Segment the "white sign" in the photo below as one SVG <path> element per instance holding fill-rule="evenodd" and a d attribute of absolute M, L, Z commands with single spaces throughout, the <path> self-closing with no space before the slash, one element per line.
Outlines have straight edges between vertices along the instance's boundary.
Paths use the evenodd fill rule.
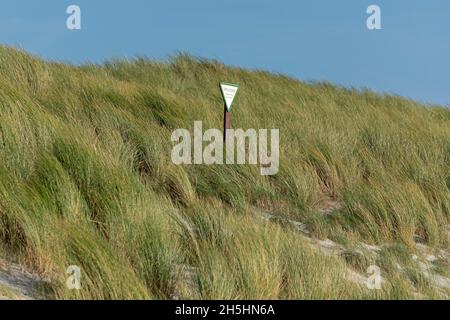
<path fill-rule="evenodd" d="M 234 99 L 239 88 L 239 86 L 234 84 L 224 83 L 220 83 L 221 90 L 224 101 L 228 112 L 231 110 L 231 107 Z"/>

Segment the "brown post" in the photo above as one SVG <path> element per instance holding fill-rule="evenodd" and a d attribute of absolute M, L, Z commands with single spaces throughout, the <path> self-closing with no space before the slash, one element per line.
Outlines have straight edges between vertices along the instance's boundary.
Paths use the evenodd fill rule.
<path fill-rule="evenodd" d="M 224 140 L 226 143 L 227 139 L 227 129 L 231 129 L 231 123 L 230 112 L 227 111 L 227 108 L 225 104 L 224 107 Z"/>

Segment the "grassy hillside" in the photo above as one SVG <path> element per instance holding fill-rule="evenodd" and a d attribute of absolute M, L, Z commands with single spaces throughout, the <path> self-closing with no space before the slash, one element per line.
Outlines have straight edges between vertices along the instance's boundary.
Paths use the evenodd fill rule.
<path fill-rule="evenodd" d="M 0 256 L 16 260 L 51 280 L 43 290 L 51 297 L 60 298 L 247 298 L 276 299 L 322 298 L 339 299 L 366 298 L 445 298 L 450 289 L 439 288 L 420 269 L 429 254 L 435 255 L 429 271 L 445 277 L 449 272 L 450 178 L 450 109 L 426 106 L 402 98 L 340 88 L 327 83 L 307 84 L 284 76 L 227 67 L 220 63 L 179 55 L 166 62 L 139 59 L 78 67 L 48 62 L 10 48 L 0 47 Z M 222 100 L 218 87 L 220 79 L 242 85 L 232 111 L 234 128 L 280 128 L 280 171 L 276 176 L 261 177 L 258 167 L 249 165 L 176 166 L 170 161 L 172 131 L 177 128 L 192 129 L 194 120 L 202 120 L 204 128 L 222 128 Z M 375 264 L 381 268 L 384 281 L 381 290 L 368 290 L 365 285 L 346 276 L 350 270 L 365 276 L 367 267 Z M 66 268 L 77 264 L 82 270 L 82 289 L 78 291 L 65 288 Z M 332 255 L 312 243 L 327 238 L 343 249 Z M 303 223 L 310 232 L 307 237 L 293 227 L 292 221 Z"/>

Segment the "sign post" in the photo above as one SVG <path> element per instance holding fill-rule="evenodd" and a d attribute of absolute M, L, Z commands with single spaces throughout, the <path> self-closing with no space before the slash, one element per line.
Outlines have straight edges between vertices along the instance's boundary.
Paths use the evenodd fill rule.
<path fill-rule="evenodd" d="M 224 100 L 224 140 L 226 143 L 227 139 L 227 129 L 231 129 L 231 107 L 235 97 L 240 86 L 233 84 L 221 82 L 220 85 L 221 92 Z"/>

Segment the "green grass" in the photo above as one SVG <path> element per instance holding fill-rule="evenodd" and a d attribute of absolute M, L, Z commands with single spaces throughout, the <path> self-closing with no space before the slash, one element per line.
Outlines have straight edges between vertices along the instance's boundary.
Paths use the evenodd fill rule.
<path fill-rule="evenodd" d="M 176 293 L 183 298 L 264 299 L 393 299 L 414 298 L 413 291 L 426 298 L 442 297 L 407 258 L 415 251 L 414 236 L 419 236 L 432 249 L 449 249 L 447 227 L 450 223 L 450 110 L 439 106 L 427 106 L 399 97 L 376 94 L 368 90 L 345 89 L 326 83 L 303 83 L 281 75 L 229 67 L 218 62 L 198 59 L 182 54 L 163 62 L 140 59 L 75 66 L 45 61 L 12 48 L 0 47 L 0 241 L 3 250 L 34 270 L 52 279 L 51 296 L 64 299 L 171 299 Z M 204 129 L 222 127 L 223 103 L 218 87 L 219 81 L 239 83 L 241 87 L 233 108 L 233 128 L 280 128 L 280 171 L 276 176 L 262 177 L 257 167 L 248 165 L 176 166 L 170 161 L 172 129 L 181 128 L 192 129 L 194 120 L 202 120 Z M 274 215 L 306 223 L 314 238 L 331 239 L 349 247 L 361 243 L 389 246 L 377 258 L 386 280 L 381 291 L 371 291 L 345 277 L 348 268 L 361 272 L 375 259 L 350 252 L 339 256 L 327 255 L 309 244 L 294 229 L 260 219 L 253 213 L 258 209 L 269 211 Z M 82 290 L 72 291 L 65 287 L 66 267 L 77 264 L 82 270 Z M 439 261 L 439 273 L 448 275 L 448 261 Z M 182 266 L 189 266 L 193 271 L 188 282 Z M 406 272 L 397 272 L 396 263 L 403 265 Z M 326 211 L 330 203 L 339 204 L 330 212 Z"/>

